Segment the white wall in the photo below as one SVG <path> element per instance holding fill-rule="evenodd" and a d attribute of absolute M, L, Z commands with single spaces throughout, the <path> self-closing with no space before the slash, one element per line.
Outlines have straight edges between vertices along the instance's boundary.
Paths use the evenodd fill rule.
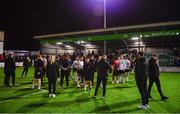
<path fill-rule="evenodd" d="M 4 42 L 0 42 L 0 54 L 3 54 L 3 48 Z"/>
<path fill-rule="evenodd" d="M 4 40 L 4 32 L 2 31 L 0 31 L 0 54 L 3 54 L 3 50 Z"/>

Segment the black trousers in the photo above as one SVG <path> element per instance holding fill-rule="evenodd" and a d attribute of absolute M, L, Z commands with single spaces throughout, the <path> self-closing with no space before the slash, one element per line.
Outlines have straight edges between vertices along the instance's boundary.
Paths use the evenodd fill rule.
<path fill-rule="evenodd" d="M 9 86 L 8 79 L 9 81 L 8 73 L 5 73 L 4 82 L 4 86 Z"/>
<path fill-rule="evenodd" d="M 66 84 L 67 88 L 69 85 L 69 76 L 70 72 L 68 71 L 61 70 L 61 76 L 60 85 L 62 88 L 64 79 L 65 76 Z"/>
<path fill-rule="evenodd" d="M 84 79 L 84 78 L 83 74 L 84 76 L 83 71 L 84 70 L 77 70 L 78 77 L 80 78 L 81 82 L 82 84 Z"/>
<path fill-rule="evenodd" d="M 48 78 L 48 86 L 49 94 L 55 94 L 56 92 L 56 79 L 50 78 Z M 53 92 L 52 90 L 53 88 Z"/>
<path fill-rule="evenodd" d="M 139 92 L 141 96 L 142 101 L 142 105 L 148 104 L 149 102 L 148 95 L 147 84 L 147 80 L 136 80 L 136 82 Z"/>
<path fill-rule="evenodd" d="M 12 86 L 15 86 L 15 71 L 8 71 L 5 73 L 5 77 L 4 82 L 5 86 L 9 86 L 10 77 L 12 77 Z"/>
<path fill-rule="evenodd" d="M 101 83 L 102 81 L 103 87 L 103 96 L 104 98 L 106 94 L 106 90 L 107 78 L 103 79 L 98 78 L 97 81 L 97 83 L 95 91 L 95 96 L 97 96 L 97 93 Z"/>
<path fill-rule="evenodd" d="M 29 68 L 25 68 L 25 66 L 22 73 L 22 78 L 25 72 L 25 76 L 26 78 Z"/>
<path fill-rule="evenodd" d="M 94 84 L 94 73 L 96 72 L 92 72 L 91 81 L 92 83 L 92 87 Z"/>
<path fill-rule="evenodd" d="M 164 96 L 161 89 L 161 86 L 159 77 L 154 77 L 156 78 L 150 78 L 149 81 L 148 92 L 150 96 L 151 89 L 153 85 L 154 81 L 155 82 L 159 93 L 162 98 Z"/>

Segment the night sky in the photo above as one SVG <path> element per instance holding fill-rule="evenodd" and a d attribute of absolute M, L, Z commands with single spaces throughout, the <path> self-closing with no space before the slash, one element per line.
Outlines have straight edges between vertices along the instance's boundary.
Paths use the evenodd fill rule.
<path fill-rule="evenodd" d="M 31 38 L 35 35 L 40 35 L 58 33 L 76 31 L 103 28 L 103 0 L 3 0 L 5 1 L 0 3 L 0 30 L 5 30 L 6 34 L 5 35 L 5 44 L 4 49 L 34 50 L 39 50 L 39 42 Z M 113 27 L 130 25 L 139 24 L 158 22 L 171 21 L 180 20 L 180 0 L 107 0 L 107 27 Z"/>

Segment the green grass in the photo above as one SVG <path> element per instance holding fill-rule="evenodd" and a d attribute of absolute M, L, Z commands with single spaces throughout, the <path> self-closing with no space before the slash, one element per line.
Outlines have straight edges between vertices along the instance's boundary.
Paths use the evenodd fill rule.
<path fill-rule="evenodd" d="M 49 98 L 47 88 L 47 81 L 45 81 L 45 85 L 41 91 L 35 89 L 31 89 L 31 85 L 33 77 L 33 69 L 31 68 L 27 78 L 20 79 L 22 68 L 17 68 L 16 75 L 16 82 L 18 87 L 14 88 L 5 88 L 1 85 L 3 85 L 3 79 L 4 75 L 1 67 L 0 72 L 0 113 L 59 113 L 77 113 L 81 112 L 92 113 L 108 112 L 141 113 L 154 113 L 158 112 L 163 113 L 174 113 L 180 112 L 180 107 L 179 109 L 180 103 L 180 73 L 161 73 L 161 81 L 162 89 L 165 94 L 171 98 L 166 101 L 161 101 L 155 85 L 153 86 L 152 90 L 152 94 L 153 99 L 150 100 L 150 109 L 146 110 L 141 110 L 136 107 L 141 103 L 140 96 L 136 87 L 134 79 L 134 75 L 130 75 L 130 80 L 126 84 L 112 85 L 111 82 L 111 77 L 109 77 L 107 89 L 107 95 L 105 99 L 101 99 L 102 92 L 99 88 L 99 94 L 96 100 L 92 99 L 91 96 L 93 96 L 94 90 L 84 92 L 82 88 L 77 88 L 71 83 L 69 88 L 61 88 L 57 87 L 57 94 L 56 98 Z"/>

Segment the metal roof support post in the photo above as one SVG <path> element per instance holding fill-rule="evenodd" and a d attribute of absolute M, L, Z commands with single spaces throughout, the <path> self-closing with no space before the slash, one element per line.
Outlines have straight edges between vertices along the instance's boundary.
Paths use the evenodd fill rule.
<path fill-rule="evenodd" d="M 56 56 L 58 56 L 59 47 L 60 46 L 56 45 Z"/>
<path fill-rule="evenodd" d="M 40 52 L 39 50 L 40 54 L 42 54 L 43 48 L 43 43 L 40 42 Z"/>
<path fill-rule="evenodd" d="M 140 52 L 141 51 L 140 48 L 141 45 L 140 44 L 141 38 L 139 38 L 138 41 L 138 51 Z"/>
<path fill-rule="evenodd" d="M 104 43 L 104 48 L 103 46 L 104 54 L 105 56 L 106 54 L 107 46 L 107 42 L 106 41 L 102 42 Z"/>
<path fill-rule="evenodd" d="M 107 21 L 106 17 L 107 19 L 106 14 L 106 0 L 104 0 L 104 29 L 108 28 L 107 27 L 107 22 L 105 21 Z M 104 43 L 104 55 L 106 55 L 107 45 L 105 40 Z"/>

